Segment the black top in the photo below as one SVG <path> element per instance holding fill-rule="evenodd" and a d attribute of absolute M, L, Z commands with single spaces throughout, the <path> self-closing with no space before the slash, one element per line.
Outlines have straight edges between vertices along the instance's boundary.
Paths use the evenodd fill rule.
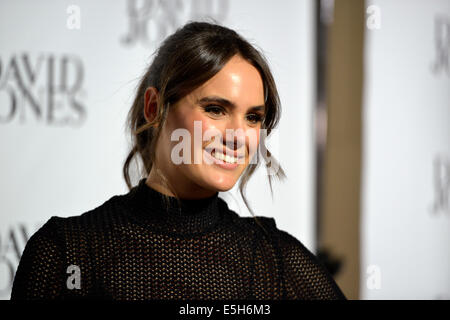
<path fill-rule="evenodd" d="M 10 299 L 50 299 L 99 298 L 129 300 L 136 299 L 178 299 L 182 300 L 243 299 L 346 299 L 333 279 L 310 251 L 291 235 L 278 229 L 273 218 L 257 217 L 259 225 L 253 217 L 241 217 L 229 208 L 217 193 L 212 197 L 196 200 L 181 200 L 181 208 L 172 196 L 166 204 L 162 194 L 146 185 L 144 178 L 129 193 L 113 197 L 100 206 L 79 216 L 65 218 L 52 217 L 28 240 L 16 273 Z"/>

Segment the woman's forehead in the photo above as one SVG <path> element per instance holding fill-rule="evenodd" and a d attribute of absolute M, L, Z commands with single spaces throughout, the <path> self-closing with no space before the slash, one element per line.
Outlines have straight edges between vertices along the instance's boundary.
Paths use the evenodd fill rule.
<path fill-rule="evenodd" d="M 262 79 L 258 70 L 252 65 L 244 59 L 235 56 L 214 76 L 191 93 L 191 97 L 194 102 L 210 96 L 218 97 L 230 101 L 236 105 L 249 106 L 264 105 L 264 89 Z"/>

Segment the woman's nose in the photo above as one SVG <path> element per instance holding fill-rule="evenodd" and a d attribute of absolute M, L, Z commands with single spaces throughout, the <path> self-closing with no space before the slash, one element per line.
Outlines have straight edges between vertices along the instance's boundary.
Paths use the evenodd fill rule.
<path fill-rule="evenodd" d="M 245 143 L 246 139 L 245 132 L 246 129 L 244 121 L 236 117 L 231 120 L 228 126 L 226 127 L 223 141 L 227 148 L 231 150 L 237 150 L 241 148 Z"/>

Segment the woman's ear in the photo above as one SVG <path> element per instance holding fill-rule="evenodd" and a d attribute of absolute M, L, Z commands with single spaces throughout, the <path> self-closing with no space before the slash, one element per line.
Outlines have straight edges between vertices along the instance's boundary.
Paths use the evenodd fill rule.
<path fill-rule="evenodd" d="M 157 110 L 159 99 L 159 95 L 158 90 L 154 87 L 148 87 L 145 92 L 144 97 L 144 116 L 147 122 L 150 122 L 154 120 L 157 114 Z M 157 124 L 154 125 L 157 126 Z"/>

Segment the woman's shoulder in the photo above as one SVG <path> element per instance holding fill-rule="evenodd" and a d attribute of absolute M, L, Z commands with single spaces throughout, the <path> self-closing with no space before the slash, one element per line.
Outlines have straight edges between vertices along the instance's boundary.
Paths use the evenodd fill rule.
<path fill-rule="evenodd" d="M 290 288 L 291 292 L 296 292 L 296 297 L 301 297 L 307 299 L 345 299 L 344 295 L 325 266 L 310 249 L 307 248 L 302 241 L 287 231 L 278 228 L 273 218 L 263 219 L 270 232 L 274 244 L 282 259 L 284 274 Z"/>
<path fill-rule="evenodd" d="M 257 226 L 258 222 L 262 222 L 265 225 L 272 227 L 276 227 L 276 224 L 274 218 L 265 216 L 254 216 L 250 217 L 246 216 L 242 216 L 235 211 L 230 208 L 225 200 L 219 197 L 219 206 L 222 212 L 226 212 L 228 217 L 232 222 L 246 228 L 246 229 L 252 226 Z"/>
<path fill-rule="evenodd" d="M 262 227 L 267 230 L 268 229 L 275 231 L 277 230 L 275 219 L 271 217 L 263 216 L 255 216 L 249 217 L 247 216 L 243 217 L 232 211 L 232 217 L 236 223 L 237 223 L 246 228 L 250 228 L 250 230 L 255 231 L 259 230 Z"/>
<path fill-rule="evenodd" d="M 51 252 L 64 252 L 73 247 L 78 251 L 83 249 L 88 240 L 97 242 L 101 240 L 105 241 L 114 234 L 114 230 L 119 228 L 123 220 L 121 217 L 126 215 L 123 203 L 123 195 L 115 195 L 93 209 L 83 212 L 77 215 L 67 216 L 62 216 L 52 215 L 28 240 L 26 246 L 27 251 L 36 252 L 42 252 L 43 250 Z"/>
<path fill-rule="evenodd" d="M 86 211 L 80 211 L 80 213 L 66 216 L 56 215 L 51 216 L 47 222 L 42 226 L 48 229 L 56 229 L 67 228 L 71 229 L 76 228 L 76 229 L 81 228 L 84 230 L 88 230 L 92 228 L 100 227 L 105 225 L 109 225 L 113 222 L 122 221 L 121 216 L 124 216 L 126 212 L 125 197 L 124 195 L 115 195 L 93 208 Z"/>
<path fill-rule="evenodd" d="M 299 258 L 306 259 L 317 263 L 317 259 L 313 253 L 303 244 L 304 243 L 291 233 L 278 226 L 274 217 L 261 216 L 245 217 L 241 217 L 237 216 L 236 220 L 244 227 L 266 237 L 268 239 L 279 249 L 284 257 L 291 258 Z"/>

